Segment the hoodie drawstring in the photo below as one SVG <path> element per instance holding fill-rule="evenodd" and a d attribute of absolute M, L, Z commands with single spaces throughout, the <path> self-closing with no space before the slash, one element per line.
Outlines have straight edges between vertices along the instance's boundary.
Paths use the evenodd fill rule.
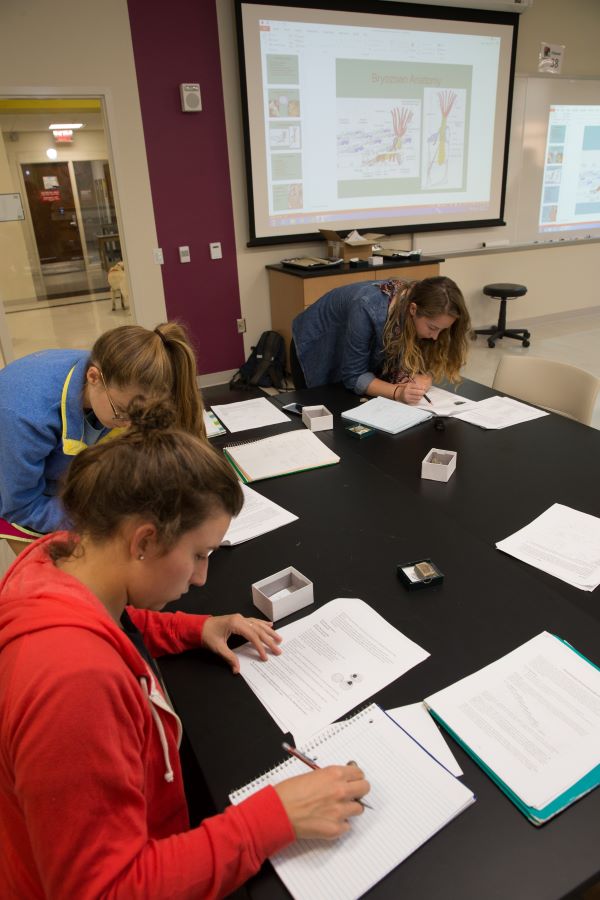
<path fill-rule="evenodd" d="M 146 678 L 142 677 L 140 679 L 141 684 L 151 709 L 151 713 L 157 728 L 165 762 L 164 780 L 170 783 L 174 781 L 174 775 L 170 760 L 168 745 L 165 730 L 161 718 L 152 701 L 149 693 Z"/>

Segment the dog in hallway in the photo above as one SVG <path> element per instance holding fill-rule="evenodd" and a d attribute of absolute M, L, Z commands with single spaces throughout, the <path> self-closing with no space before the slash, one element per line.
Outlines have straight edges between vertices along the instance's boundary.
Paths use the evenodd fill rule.
<path fill-rule="evenodd" d="M 117 299 L 119 299 L 121 304 L 122 309 L 129 309 L 129 289 L 123 261 L 119 261 L 108 270 L 107 276 L 112 298 L 112 311 L 116 311 L 117 307 Z"/>

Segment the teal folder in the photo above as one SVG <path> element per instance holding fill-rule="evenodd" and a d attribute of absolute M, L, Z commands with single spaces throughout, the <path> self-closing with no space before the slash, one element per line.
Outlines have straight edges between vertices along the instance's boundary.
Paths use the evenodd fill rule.
<path fill-rule="evenodd" d="M 433 717 L 473 759 L 515 805 L 526 818 L 536 826 L 541 826 L 585 795 L 600 785 L 600 763 L 565 791 L 544 807 L 539 809 L 525 804 L 522 800 L 459 736 L 434 710 L 429 708 L 429 712 Z M 552 636 L 564 644 L 596 670 L 600 672 L 600 667 L 593 663 L 566 641 L 556 635 Z"/>

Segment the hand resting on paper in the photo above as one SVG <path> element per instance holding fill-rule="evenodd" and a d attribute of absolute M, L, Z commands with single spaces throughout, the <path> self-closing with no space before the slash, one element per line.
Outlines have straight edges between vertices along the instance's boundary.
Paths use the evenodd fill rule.
<path fill-rule="evenodd" d="M 370 784 L 365 780 L 363 771 L 354 764 L 342 766 L 331 766 L 288 779 L 276 785 L 275 788 L 283 804 L 298 839 L 307 839 L 316 838 L 333 840 L 350 830 L 349 817 L 363 814 L 364 809 L 357 801 L 366 795 L 370 789 Z"/>
<path fill-rule="evenodd" d="M 255 647 L 261 660 L 267 661 L 267 650 L 276 655 L 280 654 L 281 650 L 278 646 L 282 639 L 274 629 L 271 622 L 252 618 L 247 618 L 238 613 L 212 617 L 206 620 L 202 634 L 202 645 L 219 655 L 231 666 L 233 674 L 239 674 L 239 662 L 237 656 L 227 643 L 230 636 L 235 634 L 243 637 Z"/>
<path fill-rule="evenodd" d="M 417 405 L 432 385 L 432 380 L 431 376 L 418 374 L 413 377 L 410 381 L 406 382 L 400 399 L 405 403 L 409 405 Z"/>

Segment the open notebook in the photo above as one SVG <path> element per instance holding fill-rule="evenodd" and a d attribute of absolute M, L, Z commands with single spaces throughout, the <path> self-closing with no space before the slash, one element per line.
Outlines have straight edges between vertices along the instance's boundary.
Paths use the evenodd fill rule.
<path fill-rule="evenodd" d="M 289 431 L 256 441 L 243 442 L 230 445 L 224 448 L 225 455 L 245 483 L 331 465 L 339 462 L 339 457 L 334 453 L 311 431 L 300 429 Z"/>
<path fill-rule="evenodd" d="M 371 807 L 351 820 L 351 830 L 338 841 L 299 840 L 271 858 L 273 866 L 295 900 L 315 900 L 318 896 L 331 900 L 356 900 L 474 801 L 474 794 L 436 761 L 378 706 L 372 704 L 348 720 L 331 725 L 300 749 L 321 767 L 356 760 L 372 786 L 366 799 Z M 309 771 L 303 763 L 290 757 L 272 770 L 229 796 L 233 803 L 238 803 L 261 788 Z"/>
<path fill-rule="evenodd" d="M 403 431 L 432 418 L 431 412 L 382 397 L 376 397 L 368 401 L 342 413 L 342 418 L 373 428 L 393 434 Z"/>

